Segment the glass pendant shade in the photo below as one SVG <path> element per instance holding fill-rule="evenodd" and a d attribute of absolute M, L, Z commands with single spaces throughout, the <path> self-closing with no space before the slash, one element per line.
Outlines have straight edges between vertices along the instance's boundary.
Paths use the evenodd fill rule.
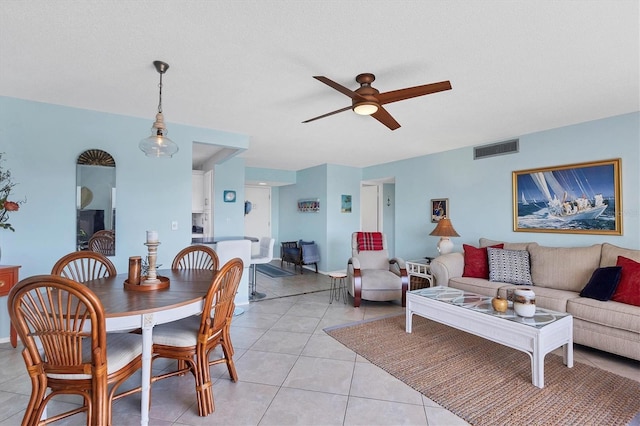
<path fill-rule="evenodd" d="M 156 120 L 151 130 L 151 136 L 141 140 L 138 147 L 144 152 L 146 156 L 159 158 L 166 157 L 171 158 L 174 154 L 178 152 L 179 148 L 176 143 L 167 137 L 168 131 L 164 124 L 162 113 L 158 113 L 156 116 Z"/>

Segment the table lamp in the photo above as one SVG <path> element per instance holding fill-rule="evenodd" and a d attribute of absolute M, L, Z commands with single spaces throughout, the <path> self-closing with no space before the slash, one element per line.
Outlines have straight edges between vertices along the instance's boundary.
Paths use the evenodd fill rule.
<path fill-rule="evenodd" d="M 450 219 L 443 217 L 438 223 L 436 227 L 429 235 L 441 237 L 438 243 L 437 248 L 440 254 L 446 254 L 451 252 L 453 248 L 453 243 L 448 237 L 459 237 L 459 234 L 455 230 L 452 225 Z"/>

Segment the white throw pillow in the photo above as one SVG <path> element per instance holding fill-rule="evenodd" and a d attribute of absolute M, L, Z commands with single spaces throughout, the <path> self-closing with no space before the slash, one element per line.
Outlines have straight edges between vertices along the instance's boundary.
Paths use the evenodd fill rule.
<path fill-rule="evenodd" d="M 530 270 L 529 253 L 525 250 L 513 250 L 492 248 L 488 247 L 489 281 L 510 283 L 520 285 L 533 285 Z"/>

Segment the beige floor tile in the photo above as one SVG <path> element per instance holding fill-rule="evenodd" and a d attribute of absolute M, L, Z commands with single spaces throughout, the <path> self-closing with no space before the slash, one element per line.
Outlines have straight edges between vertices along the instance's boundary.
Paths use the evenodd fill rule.
<path fill-rule="evenodd" d="M 286 354 L 249 350 L 234 362 L 238 373 L 239 381 L 256 383 L 279 386 L 283 383 L 299 356 Z"/>
<path fill-rule="evenodd" d="M 417 405 L 377 400 L 350 396 L 344 423 L 345 426 L 354 426 L 359 425 L 363 426 L 402 425 L 428 425 L 428 423 L 423 405 Z"/>
<path fill-rule="evenodd" d="M 206 417 L 199 417 L 196 411 L 190 410 L 184 413 L 178 420 L 178 424 L 195 425 L 257 425 L 272 402 L 280 387 L 261 384 L 244 382 L 240 381 L 235 384 L 229 380 L 218 380 L 213 386 L 215 410 L 212 414 Z"/>
<path fill-rule="evenodd" d="M 271 327 L 270 331 L 284 331 L 300 333 L 313 333 L 317 326 L 320 320 L 320 317 L 300 316 L 288 313 L 284 315 Z"/>
<path fill-rule="evenodd" d="M 304 348 L 312 333 L 291 332 L 287 331 L 269 330 L 252 345 L 251 350 L 271 352 L 299 355 Z"/>
<path fill-rule="evenodd" d="M 354 366 L 354 362 L 322 358 L 309 357 L 301 356 L 296 362 L 283 384 L 284 387 L 339 394 L 348 396 L 350 388 Z"/>
<path fill-rule="evenodd" d="M 342 425 L 347 401 L 347 397 L 343 395 L 339 395 L 295 389 L 281 388 L 259 425 L 262 426 L 283 426 L 288 425 L 323 426 Z"/>
<path fill-rule="evenodd" d="M 313 334 L 310 338 L 303 350 L 301 355 L 306 356 L 332 359 L 348 361 L 355 361 L 355 353 L 331 337 L 325 334 Z"/>
<path fill-rule="evenodd" d="M 400 402 L 423 406 L 422 394 L 412 388 L 383 370 L 371 364 L 360 363 L 356 363 L 351 388 L 350 395 L 358 397 L 389 401 L 396 402 Z"/>

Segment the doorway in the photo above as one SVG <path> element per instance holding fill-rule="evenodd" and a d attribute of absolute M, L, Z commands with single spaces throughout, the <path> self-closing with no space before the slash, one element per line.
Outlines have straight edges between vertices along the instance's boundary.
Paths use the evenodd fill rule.
<path fill-rule="evenodd" d="M 379 195 L 380 189 L 379 185 L 375 185 L 363 184 L 361 187 L 361 203 L 360 207 L 361 215 L 361 231 L 366 232 L 382 232 L 379 210 Z"/>

